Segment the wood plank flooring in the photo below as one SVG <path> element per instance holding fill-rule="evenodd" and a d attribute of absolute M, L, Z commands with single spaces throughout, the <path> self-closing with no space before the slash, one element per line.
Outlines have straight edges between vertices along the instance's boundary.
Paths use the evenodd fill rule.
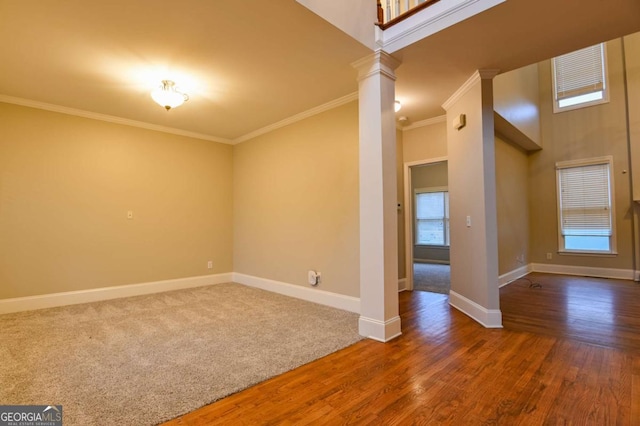
<path fill-rule="evenodd" d="M 640 288 L 631 282 L 589 281 L 587 286 L 575 278 L 535 275 L 528 278 L 542 284 L 542 289 L 530 289 L 527 281 L 514 283 L 501 290 L 505 328 L 500 330 L 486 329 L 448 305 L 448 296 L 416 291 L 401 293 L 399 301 L 404 335 L 386 344 L 366 340 L 166 423 L 170 425 L 250 425 L 363 424 L 535 425 L 558 424 L 593 425 L 640 425 L 640 357 L 636 336 L 640 322 Z M 610 311 L 605 304 L 614 301 L 620 310 Z M 592 342 L 579 338 L 582 332 L 594 337 Z M 576 286 L 574 290 L 562 289 L 563 285 Z M 618 337 L 607 339 L 603 336 L 619 333 Z M 591 295 L 582 295 L 582 289 Z"/>

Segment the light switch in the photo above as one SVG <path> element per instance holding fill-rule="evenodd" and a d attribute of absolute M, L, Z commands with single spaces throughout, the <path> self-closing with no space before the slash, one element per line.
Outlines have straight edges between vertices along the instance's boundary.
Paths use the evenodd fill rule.
<path fill-rule="evenodd" d="M 466 216 L 466 225 L 467 227 L 471 227 L 471 218 L 470 216 Z"/>
<path fill-rule="evenodd" d="M 133 211 L 127 211 L 127 219 L 133 219 Z"/>

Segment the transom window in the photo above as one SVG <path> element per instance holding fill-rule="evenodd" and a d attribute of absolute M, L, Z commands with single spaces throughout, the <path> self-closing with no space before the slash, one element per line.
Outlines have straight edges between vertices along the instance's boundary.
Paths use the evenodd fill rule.
<path fill-rule="evenodd" d="M 422 189 L 416 190 L 415 196 L 416 216 L 416 244 L 421 245 L 449 246 L 449 192 L 445 189 L 440 188 L 436 189 Z"/>
<path fill-rule="evenodd" d="M 593 105 L 608 102 L 606 55 L 606 45 L 604 43 L 589 47 L 554 58 L 552 62 L 554 89 L 554 113 Z"/>
<path fill-rule="evenodd" d="M 560 162 L 556 164 L 558 193 L 559 227 L 559 252 L 594 253 L 614 254 L 616 250 L 615 243 L 615 232 L 613 195 L 612 156 L 599 158 L 575 161 Z"/>

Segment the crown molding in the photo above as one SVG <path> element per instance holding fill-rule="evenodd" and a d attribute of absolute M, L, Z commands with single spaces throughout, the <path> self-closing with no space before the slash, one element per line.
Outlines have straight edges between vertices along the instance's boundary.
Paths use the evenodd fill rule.
<path fill-rule="evenodd" d="M 472 86 L 479 81 L 483 80 L 492 79 L 498 74 L 499 70 L 495 69 L 487 69 L 483 70 L 476 70 L 470 78 L 455 92 L 441 105 L 446 111 L 455 103 L 465 94 L 469 91 Z"/>
<path fill-rule="evenodd" d="M 39 109 L 75 116 L 102 121 L 150 130 L 198 139 L 227 144 L 232 144 L 231 140 L 210 135 L 164 126 L 119 117 L 62 106 L 21 98 L 4 95 L 0 94 L 0 102 L 12 104 Z"/>
<path fill-rule="evenodd" d="M 235 145 L 241 143 L 283 127 L 287 126 L 302 120 L 343 105 L 349 103 L 358 99 L 358 91 L 313 108 L 272 124 L 256 130 L 234 139 L 231 143 Z"/>
<path fill-rule="evenodd" d="M 440 115 L 442 116 L 438 116 L 423 120 L 413 123 L 401 129 L 404 131 L 411 130 L 432 125 L 444 122 L 446 122 L 446 115 Z"/>
<path fill-rule="evenodd" d="M 39 109 L 86 118 L 166 133 L 189 137 L 221 143 L 235 145 L 246 141 L 275 130 L 354 101 L 358 99 L 358 92 L 354 92 L 350 94 L 318 106 L 241 136 L 233 140 L 159 125 L 103 114 L 46 103 L 37 101 L 0 94 L 0 102 L 12 104 Z"/>

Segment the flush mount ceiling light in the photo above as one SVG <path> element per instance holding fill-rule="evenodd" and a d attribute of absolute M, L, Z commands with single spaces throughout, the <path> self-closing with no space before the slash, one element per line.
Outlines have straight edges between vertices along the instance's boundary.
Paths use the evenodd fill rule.
<path fill-rule="evenodd" d="M 402 107 L 402 105 L 400 101 L 396 100 L 394 104 L 394 108 L 395 112 L 398 112 Z"/>
<path fill-rule="evenodd" d="M 160 86 L 151 92 L 151 96 L 154 101 L 163 107 L 168 111 L 171 109 L 179 106 L 189 99 L 188 95 L 177 90 L 173 81 L 169 80 L 163 80 Z"/>

